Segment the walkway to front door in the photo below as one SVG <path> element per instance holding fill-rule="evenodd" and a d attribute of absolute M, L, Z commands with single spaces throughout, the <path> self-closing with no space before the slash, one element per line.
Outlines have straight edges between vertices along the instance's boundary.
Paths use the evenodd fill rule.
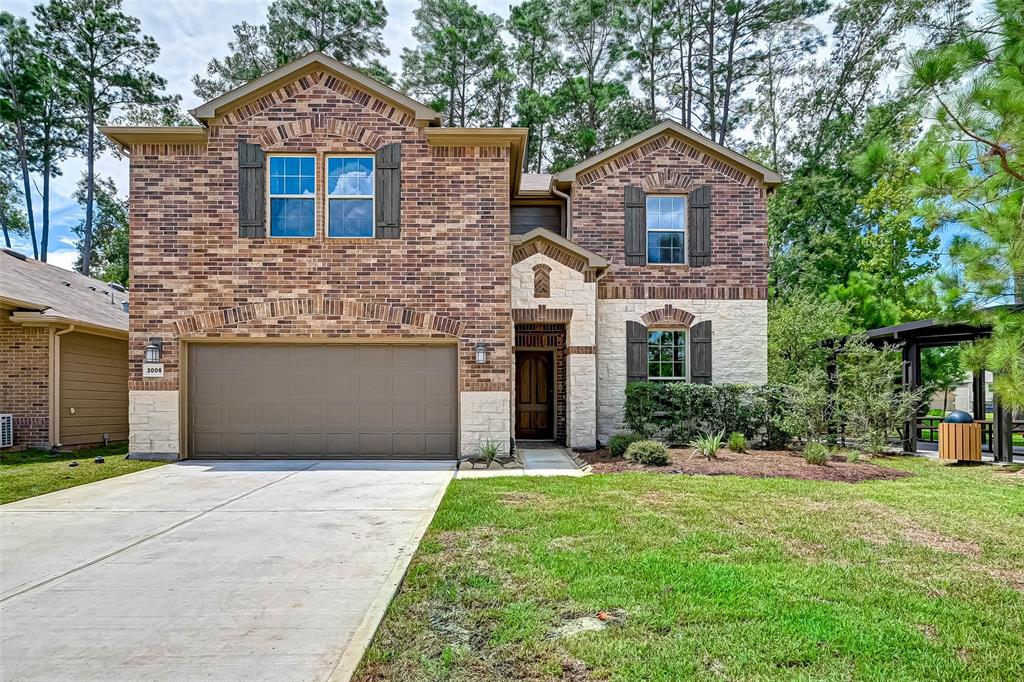
<path fill-rule="evenodd" d="M 516 351 L 516 439 L 550 439 L 554 437 L 554 361 L 554 353 L 549 350 Z"/>

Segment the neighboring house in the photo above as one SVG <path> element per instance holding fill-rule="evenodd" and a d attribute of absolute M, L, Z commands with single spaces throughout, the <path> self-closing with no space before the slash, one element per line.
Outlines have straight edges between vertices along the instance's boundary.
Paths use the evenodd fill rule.
<path fill-rule="evenodd" d="M 67 447 L 128 440 L 128 296 L 124 288 L 26 257 L 14 251 L 3 248 L 0 252 L 0 414 L 13 414 L 14 446 Z"/>
<path fill-rule="evenodd" d="M 667 122 L 555 176 L 521 173 L 526 130 L 444 128 L 436 112 L 324 55 L 315 52 L 191 111 L 202 127 L 103 129 L 131 158 L 131 452 L 148 457 L 452 457 L 490 441 L 548 439 L 590 449 L 621 428 L 624 391 L 629 379 L 759 382 L 766 380 L 767 255 L 766 194 L 781 181 L 777 174 L 678 125 Z M 161 378 L 142 376 L 145 346 L 160 347 Z"/>
<path fill-rule="evenodd" d="M 945 409 L 945 411 L 958 410 L 970 413 L 977 418 L 981 419 L 986 418 L 986 415 L 977 416 L 973 415 L 974 409 L 974 380 L 967 380 L 957 385 L 947 396 L 943 390 L 937 390 L 932 394 L 929 409 Z M 990 411 L 992 410 L 993 398 L 992 388 L 993 376 L 992 372 L 985 372 L 985 403 Z"/>

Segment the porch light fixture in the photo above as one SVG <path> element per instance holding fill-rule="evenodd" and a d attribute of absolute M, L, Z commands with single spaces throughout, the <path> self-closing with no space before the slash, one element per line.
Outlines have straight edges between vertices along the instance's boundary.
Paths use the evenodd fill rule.
<path fill-rule="evenodd" d="M 150 363 L 155 363 L 160 361 L 162 350 L 162 338 L 149 338 L 149 343 L 144 348 L 144 361 Z"/>
<path fill-rule="evenodd" d="M 475 360 L 476 364 L 485 364 L 487 361 L 487 349 L 486 345 L 482 342 L 478 342 L 474 347 L 475 355 Z"/>

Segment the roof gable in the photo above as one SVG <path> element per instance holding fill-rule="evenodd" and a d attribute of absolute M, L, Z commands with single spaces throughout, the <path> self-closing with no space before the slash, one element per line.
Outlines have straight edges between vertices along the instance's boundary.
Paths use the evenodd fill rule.
<path fill-rule="evenodd" d="M 312 52 L 257 79 L 238 87 L 191 110 L 191 114 L 197 119 L 205 123 L 255 100 L 268 93 L 281 88 L 285 84 L 317 70 L 323 71 L 409 113 L 418 125 L 428 125 L 440 121 L 440 114 L 400 92 L 320 52 Z"/>
<path fill-rule="evenodd" d="M 659 137 L 669 137 L 680 141 L 708 155 L 712 160 L 738 170 L 768 187 L 774 187 L 782 183 L 782 177 L 774 171 L 673 121 L 664 121 L 606 151 L 589 158 L 574 166 L 555 175 L 555 182 L 572 183 L 577 182 L 588 171 L 613 161 L 618 157 L 636 151 L 644 152 L 640 147 L 657 141 Z M 654 147 L 646 152 L 654 151 Z"/>

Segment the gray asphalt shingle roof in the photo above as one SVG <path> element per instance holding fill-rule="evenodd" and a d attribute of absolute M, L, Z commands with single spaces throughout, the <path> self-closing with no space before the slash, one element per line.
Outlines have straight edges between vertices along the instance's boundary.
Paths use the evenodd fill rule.
<path fill-rule="evenodd" d="M 19 310 L 38 311 L 43 318 L 76 322 L 126 332 L 128 328 L 128 313 L 124 310 L 123 303 L 128 300 L 128 292 L 115 289 L 109 283 L 29 258 L 25 258 L 8 249 L 0 249 L 0 299 Z"/>

